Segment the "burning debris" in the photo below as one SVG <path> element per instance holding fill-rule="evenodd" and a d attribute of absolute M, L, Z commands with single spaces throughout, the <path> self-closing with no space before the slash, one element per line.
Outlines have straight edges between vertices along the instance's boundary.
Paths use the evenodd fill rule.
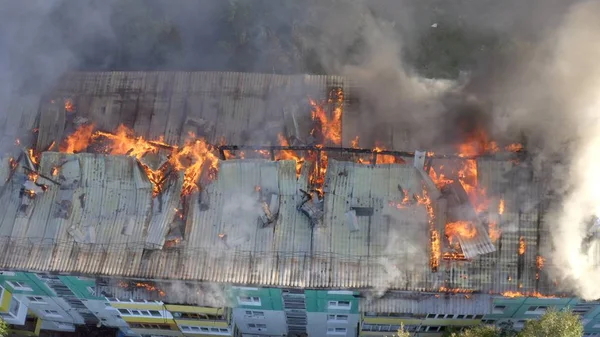
<path fill-rule="evenodd" d="M 120 287 L 130 291 L 133 291 L 137 289 L 141 289 L 158 294 L 160 297 L 164 297 L 166 294 L 164 291 L 157 287 L 157 285 L 153 282 L 145 282 L 139 281 L 141 282 L 131 281 L 121 281 L 116 284 Z"/>

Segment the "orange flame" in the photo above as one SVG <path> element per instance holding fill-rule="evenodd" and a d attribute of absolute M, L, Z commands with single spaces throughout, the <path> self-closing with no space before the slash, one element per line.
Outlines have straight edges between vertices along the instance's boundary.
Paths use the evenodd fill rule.
<path fill-rule="evenodd" d="M 135 137 L 133 131 L 123 125 L 119 125 L 115 133 L 110 133 L 99 131 L 94 134 L 94 137 L 102 136 L 109 140 L 113 144 L 106 149 L 107 153 L 115 155 L 128 155 L 139 159 L 149 153 L 158 153 L 158 147 L 148 142 L 142 137 Z"/>
<path fill-rule="evenodd" d="M 90 144 L 92 140 L 94 127 L 92 123 L 87 125 L 82 125 L 73 133 L 66 138 L 59 147 L 59 151 L 64 153 L 68 153 L 70 154 L 80 152 L 86 149 Z"/>
<path fill-rule="evenodd" d="M 351 142 L 351 147 L 355 149 L 359 148 L 359 136 L 356 136 Z"/>
<path fill-rule="evenodd" d="M 275 155 L 276 160 L 296 160 L 296 172 L 297 178 L 299 177 L 301 172 L 302 166 L 305 160 L 305 159 L 300 157 L 295 151 L 291 150 L 284 150 L 278 151 Z M 289 142 L 282 133 L 278 134 L 278 139 L 281 146 L 289 146 Z"/>
<path fill-rule="evenodd" d="M 30 159 L 31 163 L 35 165 L 36 167 L 39 163 L 40 157 L 40 153 L 39 153 L 33 149 L 31 149 L 31 148 L 27 150 L 27 157 Z"/>
<path fill-rule="evenodd" d="M 519 246 L 518 251 L 519 255 L 523 255 L 526 251 L 526 243 L 525 239 L 521 236 L 519 240 Z"/>
<path fill-rule="evenodd" d="M 401 158 L 398 158 L 393 155 L 386 154 L 380 155 L 382 154 L 378 154 L 376 158 L 376 164 L 393 164 L 398 163 L 402 164 L 406 162 Z M 378 153 L 383 151 L 387 149 L 381 146 L 376 146 L 372 151 Z"/>
<path fill-rule="evenodd" d="M 497 226 L 497 224 L 492 222 L 488 224 L 488 231 L 489 237 L 492 242 L 495 242 L 500 238 L 501 232 Z"/>
<path fill-rule="evenodd" d="M 64 100 L 64 107 L 66 112 L 73 112 L 74 110 L 74 105 L 72 99 L 68 98 Z"/>
<path fill-rule="evenodd" d="M 445 233 L 451 243 L 452 243 L 454 237 L 459 236 L 465 238 L 471 238 L 476 237 L 477 231 L 471 222 L 467 221 L 458 221 L 454 222 L 445 224 Z"/>
<path fill-rule="evenodd" d="M 502 198 L 499 203 L 498 210 L 498 214 L 501 215 L 504 213 L 505 207 L 505 203 L 503 198 Z"/>
<path fill-rule="evenodd" d="M 218 158 L 214 153 L 212 147 L 202 139 L 197 139 L 193 141 L 190 141 L 171 157 L 170 163 L 172 164 L 175 170 L 184 170 L 184 178 L 182 190 L 182 195 L 188 195 L 195 191 L 199 190 L 197 183 L 203 170 L 205 164 L 206 162 L 207 166 L 209 177 L 214 179 L 218 170 Z"/>
<path fill-rule="evenodd" d="M 537 256 L 536 259 L 536 266 L 538 270 L 542 270 L 544 266 L 545 260 L 542 256 Z"/>
<path fill-rule="evenodd" d="M 59 168 L 57 167 L 53 167 L 51 171 L 51 175 L 53 176 L 57 176 L 59 171 Z"/>
<path fill-rule="evenodd" d="M 534 292 L 524 292 L 510 291 L 506 291 L 501 294 L 501 295 L 505 297 L 513 298 L 522 297 L 526 297 L 547 298 L 558 298 L 555 296 L 544 295 L 536 291 Z"/>
<path fill-rule="evenodd" d="M 463 293 L 468 294 L 473 292 L 473 290 L 461 288 L 449 288 L 442 286 L 439 290 L 440 292 L 451 293 Z"/>
<path fill-rule="evenodd" d="M 505 149 L 506 151 L 513 152 L 518 152 L 523 150 L 524 148 L 522 144 L 517 143 L 513 143 L 511 144 L 506 146 Z"/>
<path fill-rule="evenodd" d="M 319 129 L 318 133 L 323 137 L 323 141 L 330 141 L 336 145 L 341 145 L 341 121 L 343 113 L 343 106 L 344 94 L 342 89 L 338 88 L 330 92 L 328 103 L 334 103 L 331 120 L 327 115 L 326 111 L 323 107 L 324 104 L 318 104 L 315 100 L 309 99 L 309 102 L 312 107 L 312 119 L 316 122 Z M 311 133 L 316 136 L 317 130 L 313 129 Z"/>
<path fill-rule="evenodd" d="M 429 175 L 432 180 L 435 184 L 438 189 L 442 189 L 445 186 L 453 182 L 453 180 L 446 177 L 443 173 L 437 174 L 434 168 L 430 168 Z M 441 169 L 444 167 L 442 166 L 439 168 Z"/>
<path fill-rule="evenodd" d="M 159 296 L 163 297 L 166 295 L 165 292 L 153 285 L 147 283 L 137 282 L 135 285 L 139 288 L 143 288 L 149 291 L 154 291 L 158 292 Z"/>
<path fill-rule="evenodd" d="M 18 162 L 12 157 L 9 158 L 9 163 L 11 171 L 15 170 L 17 168 L 18 164 Z"/>
<path fill-rule="evenodd" d="M 430 233 L 430 246 L 431 250 L 430 257 L 430 267 L 434 272 L 438 270 L 441 250 L 440 245 L 440 236 L 438 231 L 436 230 L 431 230 Z"/>

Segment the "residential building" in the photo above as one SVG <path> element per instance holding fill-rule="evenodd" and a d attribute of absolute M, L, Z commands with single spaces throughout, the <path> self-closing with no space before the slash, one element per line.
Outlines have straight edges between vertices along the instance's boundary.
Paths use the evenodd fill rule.
<path fill-rule="evenodd" d="M 465 158 L 416 151 L 408 130 L 403 125 L 383 125 L 376 137 L 355 149 L 355 137 L 361 128 L 360 103 L 354 98 L 358 85 L 342 77 L 224 73 L 117 72 L 68 74 L 38 106 L 15 99 L 26 120 L 38 121 L 35 146 L 26 153 L 16 152 L 0 162 L 0 248 L 1 314 L 13 327 L 24 326 L 34 334 L 44 329 L 72 331 L 80 326 L 116 328 L 122 336 L 388 336 L 402 324 L 420 336 L 438 336 L 448 329 L 512 321 L 517 328 L 551 307 L 572 308 L 581 315 L 587 334 L 600 333 L 598 302 L 583 302 L 570 293 L 559 292 L 561 284 L 544 269 L 553 262 L 543 254 L 550 243 L 550 231 L 544 217 L 547 205 L 541 193 L 543 180 L 535 175 L 521 152 Z M 468 160 L 471 170 L 469 190 L 457 179 L 439 188 L 425 168 L 444 167 Z M 447 226 L 460 216 L 459 205 L 469 209 L 474 235 L 456 234 Z M 102 131 L 69 151 L 61 146 L 83 126 Z M 190 153 L 174 165 L 170 162 L 191 144 L 206 146 L 194 154 L 206 160 L 194 162 Z M 120 123 L 132 130 L 124 149 L 112 143 Z M 314 107 L 306 96 L 328 105 L 317 131 Z M 336 118 L 336 139 L 323 137 L 325 123 Z M 486 212 L 477 211 L 466 190 L 477 192 Z M 586 245 L 595 257 L 599 240 L 592 235 Z M 136 143 L 153 149 L 138 155 Z M 385 141 L 386 151 L 375 146 L 379 140 Z"/>

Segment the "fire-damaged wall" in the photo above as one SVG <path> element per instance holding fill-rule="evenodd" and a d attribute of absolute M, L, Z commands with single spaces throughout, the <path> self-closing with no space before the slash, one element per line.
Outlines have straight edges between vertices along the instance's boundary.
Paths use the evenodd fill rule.
<path fill-rule="evenodd" d="M 533 176 L 519 144 L 501 145 L 489 141 L 482 151 L 471 147 L 486 139 L 467 139 L 455 157 L 413 150 L 404 128 L 390 129 L 382 134 L 381 143 L 363 141 L 351 101 L 353 86 L 340 77 L 215 73 L 73 73 L 64 78 L 59 87 L 42 99 L 36 148 L 7 160 L 8 174 L 0 196 L 5 215 L 0 226 L 2 249 L 0 267 L 157 279 L 173 279 L 293 287 L 376 289 L 381 293 L 389 289 L 416 291 L 441 291 L 468 297 L 478 293 L 556 295 L 555 281 L 546 275 L 546 229 L 542 220 L 540 182 Z"/>

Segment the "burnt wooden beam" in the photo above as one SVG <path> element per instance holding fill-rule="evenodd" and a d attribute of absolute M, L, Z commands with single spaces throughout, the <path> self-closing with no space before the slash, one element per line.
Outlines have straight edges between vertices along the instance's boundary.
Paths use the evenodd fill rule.
<path fill-rule="evenodd" d="M 413 152 L 388 150 L 380 150 L 374 151 L 373 149 L 351 148 L 322 146 L 301 145 L 283 146 L 279 145 L 263 146 L 239 145 L 221 145 L 216 147 L 220 150 L 218 151 L 225 150 L 229 151 L 250 150 L 259 151 L 257 150 L 278 151 L 288 150 L 295 151 L 316 151 L 337 152 L 357 154 L 388 155 L 410 158 L 414 157 L 415 153 Z M 428 158 L 439 159 L 450 159 L 471 160 L 480 158 L 495 159 L 501 161 L 506 161 L 508 158 L 498 158 L 493 154 L 488 154 L 476 156 L 464 157 L 457 155 L 445 155 L 435 154 L 428 156 Z M 522 156 L 524 152 L 515 152 L 514 157 Z"/>

